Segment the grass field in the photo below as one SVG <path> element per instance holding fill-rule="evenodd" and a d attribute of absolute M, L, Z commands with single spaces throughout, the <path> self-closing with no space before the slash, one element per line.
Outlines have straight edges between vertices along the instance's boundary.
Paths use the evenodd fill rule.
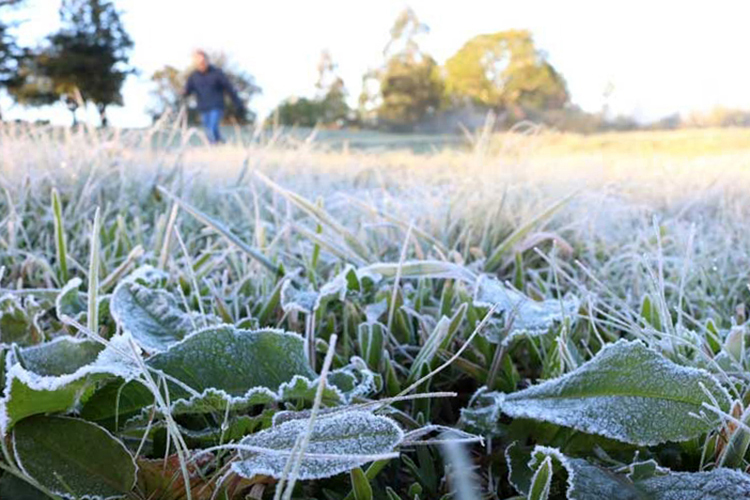
<path fill-rule="evenodd" d="M 568 498 L 749 499 L 750 363 L 747 347 L 750 253 L 750 131 L 742 129 L 646 132 L 576 136 L 528 128 L 522 133 L 477 136 L 450 147 L 419 147 L 393 139 L 382 146 L 352 147 L 280 134 L 213 148 L 192 146 L 190 134 L 176 128 L 106 134 L 82 128 L 74 132 L 7 126 L 0 134 L 0 363 L 1 498 L 242 499 L 246 498 L 389 499 Z"/>

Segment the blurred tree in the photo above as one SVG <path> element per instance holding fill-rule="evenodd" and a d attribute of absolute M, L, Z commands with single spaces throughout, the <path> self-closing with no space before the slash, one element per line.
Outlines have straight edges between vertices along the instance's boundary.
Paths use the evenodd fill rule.
<path fill-rule="evenodd" d="M 169 65 L 166 65 L 152 74 L 151 79 L 157 87 L 151 92 L 154 103 L 147 111 L 155 121 L 169 110 L 175 110 L 179 108 L 182 102 L 182 94 L 188 77 L 194 68 L 190 67 L 181 70 Z M 245 113 L 240 119 L 240 123 L 251 123 L 255 121 L 256 115 L 247 105 L 256 95 L 262 92 L 252 75 L 238 68 L 230 60 L 227 54 L 222 52 L 209 53 L 209 62 L 223 71 L 234 87 L 239 97 L 245 104 Z M 224 123 L 231 123 L 231 117 L 238 116 L 231 99 L 226 98 L 226 112 L 224 116 Z M 191 107 L 188 111 L 188 120 L 190 124 L 196 125 L 200 123 L 199 113 Z"/>
<path fill-rule="evenodd" d="M 272 113 L 273 118 L 278 121 L 279 124 L 284 125 L 306 127 L 313 127 L 320 123 L 323 112 L 321 102 L 313 99 L 292 97 L 281 103 Z"/>
<path fill-rule="evenodd" d="M 405 58 L 393 57 L 387 64 L 384 70 L 380 75 L 380 92 L 382 101 L 377 111 L 378 119 L 392 128 L 403 130 L 408 130 L 428 116 L 436 113 L 440 108 L 444 91 L 444 86 L 437 63 L 429 55 L 419 58 Z"/>
<path fill-rule="evenodd" d="M 23 50 L 17 44 L 16 38 L 13 29 L 16 23 L 7 21 L 5 17 L 12 9 L 21 5 L 24 0 L 0 0 L 0 32 L 0 87 L 5 87 L 16 79 L 19 66 L 19 61 L 23 54 Z M 0 112 L 0 120 L 2 120 L 2 115 Z"/>
<path fill-rule="evenodd" d="M 320 116 L 318 121 L 325 125 L 330 125 L 334 124 L 341 125 L 348 120 L 351 112 L 350 108 L 346 101 L 347 95 L 343 79 L 337 73 L 337 66 L 328 50 L 324 50 L 321 55 L 318 65 L 318 72 L 319 76 L 316 86 L 318 93 L 317 100 L 320 105 Z"/>
<path fill-rule="evenodd" d="M 446 88 L 449 95 L 458 100 L 468 101 L 498 111 L 509 111 L 517 114 L 519 110 L 531 110 L 560 109 L 569 102 L 569 96 L 564 79 L 546 59 L 543 53 L 536 49 L 531 34 L 524 30 L 511 30 L 473 37 L 456 54 L 446 61 Z"/>
<path fill-rule="evenodd" d="M 318 79 L 316 83 L 316 97 L 312 99 L 301 97 L 293 97 L 285 100 L 270 114 L 279 124 L 292 126 L 311 127 L 321 124 L 325 126 L 341 126 L 350 120 L 351 110 L 346 101 L 346 92 L 344 82 L 337 72 L 337 67 L 329 51 L 323 50 L 318 65 Z"/>
<path fill-rule="evenodd" d="M 127 76 L 135 71 L 127 65 L 133 44 L 120 19 L 120 14 L 110 0 L 64 0 L 60 9 L 62 29 L 48 37 L 46 45 L 26 53 L 21 59 L 17 76 L 8 87 L 10 92 L 19 102 L 29 105 L 46 105 L 61 99 L 66 103 L 76 123 L 76 112 L 80 105 L 94 104 L 99 114 L 102 126 L 107 126 L 108 122 L 106 114 L 107 107 L 113 104 L 122 105 L 121 88 Z"/>
<path fill-rule="evenodd" d="M 431 114 L 435 114 L 440 108 L 443 101 L 444 83 L 438 66 L 434 59 L 421 51 L 417 42 L 418 36 L 429 31 L 428 26 L 421 22 L 413 10 L 408 8 L 399 14 L 390 32 L 391 36 L 383 52 L 386 59 L 384 66 L 365 75 L 363 79 L 363 92 L 360 98 L 360 111 L 363 121 L 370 121 L 374 118 L 380 123 L 394 129 L 408 130 Z"/>

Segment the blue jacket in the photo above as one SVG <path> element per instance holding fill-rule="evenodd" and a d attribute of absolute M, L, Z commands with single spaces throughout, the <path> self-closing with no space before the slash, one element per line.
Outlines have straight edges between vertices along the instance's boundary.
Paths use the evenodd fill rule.
<path fill-rule="evenodd" d="M 210 64 L 206 72 L 202 72 L 198 70 L 193 71 L 188 78 L 184 93 L 186 97 L 191 94 L 195 94 L 197 98 L 197 108 L 199 112 L 204 112 L 216 109 L 223 110 L 225 106 L 224 99 L 224 94 L 228 93 L 234 104 L 237 111 L 244 109 L 244 105 L 240 99 L 231 83 L 222 70 Z"/>

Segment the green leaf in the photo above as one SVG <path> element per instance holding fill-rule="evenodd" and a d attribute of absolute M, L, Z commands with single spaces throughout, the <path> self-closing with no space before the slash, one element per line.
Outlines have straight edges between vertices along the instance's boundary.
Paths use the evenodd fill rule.
<path fill-rule="evenodd" d="M 173 413 L 195 413 L 225 410 L 242 411 L 255 405 L 266 404 L 279 400 L 292 399 L 313 400 L 317 385 L 316 375 L 309 365 L 304 352 L 304 340 L 298 334 L 271 329 L 263 329 L 254 331 L 240 330 L 230 326 L 217 326 L 198 331 L 164 352 L 152 356 L 147 362 L 148 366 L 179 380 L 193 391 L 168 381 Z M 330 388 L 325 393 L 326 399 L 340 400 L 342 396 L 334 389 Z"/>
<path fill-rule="evenodd" d="M 281 304 L 284 311 L 288 312 L 295 310 L 308 314 L 315 312 L 334 300 L 342 301 L 345 297 L 349 287 L 347 275 L 354 270 L 350 265 L 346 265 L 344 270 L 322 286 L 319 291 L 301 288 L 295 285 L 294 281 L 290 278 L 285 280 L 281 290 Z"/>
<path fill-rule="evenodd" d="M 130 334 L 142 348 L 149 352 L 162 352 L 200 327 L 216 323 L 215 318 L 206 318 L 197 313 L 187 313 L 178 307 L 176 298 L 166 290 L 150 288 L 149 284 L 158 279 L 160 272 L 147 265 L 136 271 L 117 286 L 113 293 L 110 306 L 112 315 L 123 331 Z"/>
<path fill-rule="evenodd" d="M 372 463 L 367 469 L 364 474 L 369 486 L 369 482 L 375 479 L 375 478 L 390 462 L 390 460 L 381 460 Z M 345 498 L 344 496 L 344 500 L 354 500 L 355 492 L 353 488 Z"/>
<path fill-rule="evenodd" d="M 566 497 L 572 500 L 600 500 L 605 498 L 609 500 L 639 500 L 644 497 L 639 495 L 633 484 L 624 476 L 618 475 L 602 467 L 590 463 L 582 459 L 565 457 L 558 449 L 540 446 L 536 446 L 528 466 L 532 469 L 540 462 L 553 460 L 564 466 L 568 473 L 568 484 Z"/>
<path fill-rule="evenodd" d="M 304 480 L 324 478 L 349 471 L 386 454 L 391 454 L 403 439 L 403 432 L 391 419 L 360 411 L 348 411 L 326 416 L 319 416 L 310 437 L 306 453 L 301 462 L 298 479 Z M 233 471 L 248 479 L 260 474 L 278 478 L 282 477 L 288 458 L 300 434 L 307 432 L 308 419 L 293 419 L 272 428 L 249 436 L 243 439 L 240 444 L 246 447 L 258 447 L 251 450 L 245 448 L 239 452 L 241 461 L 233 463 Z"/>
<path fill-rule="evenodd" d="M 89 339 L 77 339 L 70 337 L 59 337 L 55 340 L 40 345 L 22 349 L 18 352 L 22 358 L 23 366 L 28 370 L 42 376 L 60 376 L 73 373 L 77 370 L 87 365 L 95 362 L 99 354 L 104 348 L 102 344 Z"/>
<path fill-rule="evenodd" d="M 686 500 L 734 500 L 750 498 L 750 475 L 736 470 L 721 468 L 706 472 L 670 472 L 664 475 L 658 475 L 635 483 L 638 490 L 642 493 L 642 497 L 657 500 L 669 500 L 673 499 Z"/>
<path fill-rule="evenodd" d="M 541 463 L 537 468 L 531 479 L 530 489 L 528 496 L 528 500 L 547 500 L 549 496 L 552 477 L 553 473 L 552 466 L 552 461 L 551 457 L 545 457 Z"/>
<path fill-rule="evenodd" d="M 133 458 L 121 442 L 95 424 L 74 418 L 34 416 L 19 423 L 13 431 L 13 449 L 20 468 L 41 485 L 58 495 L 70 499 L 81 498 L 100 499 L 121 497 L 132 489 L 135 483 L 136 468 Z"/>
<path fill-rule="evenodd" d="M 310 367 L 304 353 L 304 340 L 297 334 L 273 329 L 243 330 L 227 325 L 199 330 L 164 352 L 156 354 L 147 360 L 146 365 L 182 383 L 167 380 L 172 414 L 217 412 L 227 410 L 239 412 L 247 410 L 256 405 L 265 405 L 282 401 L 313 401 L 318 384 L 316 374 Z M 120 416 L 130 416 L 153 403 L 153 396 L 137 382 L 131 382 L 121 389 L 118 384 L 108 385 L 94 395 L 84 407 L 82 414 L 86 417 L 111 426 L 118 410 L 118 396 Z M 351 364 L 329 373 L 329 384 L 324 393 L 324 401 L 331 403 L 345 402 L 354 397 L 366 395 L 374 390 L 374 376 L 359 358 L 354 357 Z"/>
<path fill-rule="evenodd" d="M 0 498 L 12 500 L 51 500 L 47 495 L 27 482 L 9 473 L 4 473 L 0 479 Z"/>
<path fill-rule="evenodd" d="M 139 382 L 127 382 L 119 378 L 108 383 L 94 393 L 84 404 L 79 415 L 84 419 L 96 422 L 108 429 L 115 430 L 115 420 L 119 415 L 119 423 L 124 423 L 128 418 L 137 414 L 145 407 L 151 405 L 154 401 L 154 396 L 148 388 Z"/>
<path fill-rule="evenodd" d="M 209 389 L 222 391 L 231 396 L 244 396 L 250 389 L 258 387 L 276 389 L 283 384 L 291 382 L 296 375 L 312 379 L 316 376 L 306 359 L 304 352 L 304 340 L 297 334 L 271 329 L 265 329 L 253 331 L 239 330 L 231 326 L 219 326 L 200 330 L 164 352 L 152 356 L 148 361 L 149 366 L 178 379 L 199 393 Z M 174 399 L 189 397 L 189 393 L 182 388 L 174 385 L 170 393 Z"/>
<path fill-rule="evenodd" d="M 477 281 L 474 297 L 474 305 L 480 307 L 490 307 L 495 306 L 495 313 L 504 315 L 505 324 L 509 329 L 507 336 L 502 339 L 496 336 L 490 336 L 489 340 L 493 342 L 507 344 L 520 335 L 541 335 L 547 333 L 551 327 L 567 318 L 575 322 L 580 303 L 577 297 L 567 296 L 562 299 L 550 299 L 542 301 L 536 301 L 517 291 L 505 285 L 497 279 L 487 275 L 481 275 Z M 496 333 L 504 329 L 490 329 Z"/>
<path fill-rule="evenodd" d="M 29 345 L 41 341 L 37 337 L 32 313 L 26 310 L 35 303 L 32 296 L 26 297 L 24 301 L 20 298 L 10 294 L 0 296 L 0 342 L 9 344 L 14 343 L 22 345 Z"/>
<path fill-rule="evenodd" d="M 703 403 L 711 404 L 711 398 L 715 399 L 725 412 L 729 407 L 730 398 L 714 377 L 706 371 L 677 365 L 638 341 L 632 342 L 621 340 L 604 348 L 592 359 L 574 371 L 563 376 L 514 393 L 491 393 L 481 390 L 474 397 L 475 405 L 461 412 L 464 422 L 479 429 L 491 430 L 502 413 L 515 418 L 527 418 L 544 421 L 638 445 L 650 445 L 673 441 L 685 441 L 713 429 L 720 422 L 712 413 L 702 420 L 693 416 L 704 411 Z M 703 387 L 711 396 L 705 395 Z"/>
<path fill-rule="evenodd" d="M 364 472 L 360 467 L 350 470 L 350 476 L 355 499 L 356 500 L 372 500 L 373 496 L 372 488 L 369 483 L 369 481 Z"/>
<path fill-rule="evenodd" d="M 566 470 L 568 475 L 567 498 L 573 500 L 732 500 L 750 497 L 750 475 L 739 471 L 721 468 L 705 472 L 673 472 L 667 469 L 655 467 L 653 462 L 644 462 L 631 465 L 630 470 L 639 469 L 639 474 L 621 475 L 601 466 L 593 464 L 583 459 L 567 457 L 557 449 L 537 445 L 527 467 L 533 468 L 544 461 L 553 460 L 560 463 Z"/>
<path fill-rule="evenodd" d="M 55 305 L 57 317 L 61 318 L 66 315 L 72 318 L 77 318 L 82 314 L 86 313 L 86 307 L 87 299 L 78 291 L 83 281 L 79 278 L 74 278 L 66 283 L 56 298 Z"/>
<path fill-rule="evenodd" d="M 138 376 L 139 369 L 131 359 L 122 355 L 131 349 L 127 337 L 117 336 L 110 340 L 110 345 L 103 350 L 92 341 L 75 339 L 71 337 L 61 337 L 49 343 L 17 351 L 22 360 L 16 359 L 16 353 L 11 353 L 10 367 L 6 375 L 6 388 L 4 397 L 0 399 L 0 429 L 3 435 L 16 423 L 26 417 L 37 414 L 67 411 L 86 401 L 100 383 L 119 377 L 129 380 Z"/>
<path fill-rule="evenodd" d="M 505 453 L 506 463 L 508 470 L 508 481 L 518 492 L 526 495 L 530 489 L 531 481 L 534 472 L 528 466 L 530 455 L 529 450 L 524 451 L 518 443 L 514 441 L 506 448 Z"/>

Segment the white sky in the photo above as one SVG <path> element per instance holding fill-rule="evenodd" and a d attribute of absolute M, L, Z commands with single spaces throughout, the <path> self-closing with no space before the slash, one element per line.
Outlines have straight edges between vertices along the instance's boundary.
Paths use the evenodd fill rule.
<path fill-rule="evenodd" d="M 745 0 L 680 1 L 668 0 L 460 0 L 413 0 L 408 3 L 431 29 L 420 45 L 442 63 L 474 35 L 514 28 L 531 29 L 538 45 L 567 80 L 574 102 L 591 111 L 600 110 L 608 81 L 615 85 L 609 104 L 613 112 L 630 114 L 645 121 L 673 113 L 709 109 L 717 105 L 750 108 L 750 67 L 748 63 L 750 3 Z M 312 95 L 320 50 L 330 49 L 347 86 L 352 102 L 356 102 L 363 72 L 380 64 L 391 23 L 407 2 L 396 0 L 120 0 L 116 2 L 135 44 L 131 60 L 141 73 L 128 79 L 124 89 L 125 107 L 108 109 L 111 123 L 116 126 L 142 126 L 151 122 L 145 111 L 149 102 L 150 74 L 165 63 L 184 68 L 189 62 L 191 49 L 199 47 L 226 51 L 239 66 L 253 74 L 264 93 L 250 105 L 264 117 L 279 101 L 291 95 Z M 18 14 L 27 20 L 20 30 L 24 42 L 34 42 L 57 28 L 59 0 L 27 0 L 28 7 Z M 0 102 L 6 118 L 45 118 L 57 123 L 70 123 L 66 109 L 25 110 L 3 98 Z"/>

